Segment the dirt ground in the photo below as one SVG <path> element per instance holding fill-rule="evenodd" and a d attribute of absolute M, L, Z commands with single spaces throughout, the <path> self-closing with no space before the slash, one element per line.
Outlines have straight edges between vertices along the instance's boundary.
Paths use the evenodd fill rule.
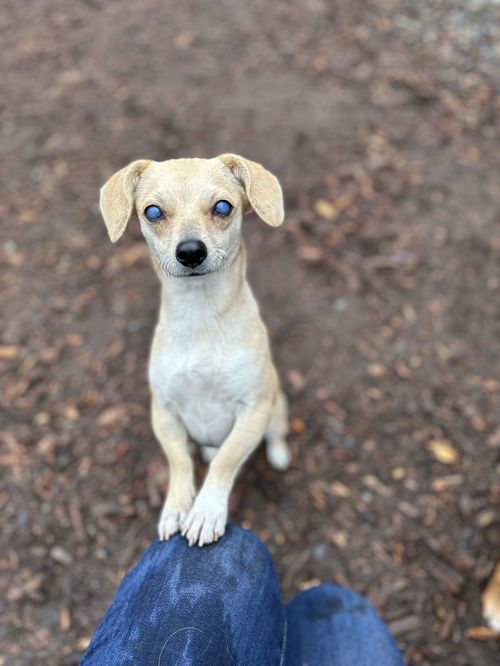
<path fill-rule="evenodd" d="M 2 43 L 2 221 L 0 229 L 1 589 L 0 663 L 7 666 L 76 664 L 123 574 L 152 539 L 169 472 L 150 429 L 146 364 L 159 289 L 135 220 L 117 247 L 109 243 L 97 206 L 98 189 L 107 177 L 132 159 L 216 155 L 230 150 L 262 162 L 280 177 L 286 195 L 287 219 L 282 229 L 270 230 L 254 218 L 245 223 L 251 278 L 271 333 L 275 357 L 291 404 L 293 465 L 285 475 L 270 470 L 260 450 L 246 467 L 232 496 L 231 520 L 255 531 L 271 549 L 286 598 L 315 582 L 335 580 L 366 594 L 387 622 L 410 664 L 472 666 L 498 665 L 499 642 L 473 640 L 468 630 L 481 625 L 480 593 L 500 553 L 498 502 L 500 498 L 500 233 L 499 229 L 500 159 L 500 5 L 493 0 L 312 0 L 231 2 L 163 1 L 124 2 L 41 0 L 28 4 L 5 0 L 0 20 Z"/>

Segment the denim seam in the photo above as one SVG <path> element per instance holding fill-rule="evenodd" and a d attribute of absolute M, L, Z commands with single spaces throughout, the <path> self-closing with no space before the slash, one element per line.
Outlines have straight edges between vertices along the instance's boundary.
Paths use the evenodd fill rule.
<path fill-rule="evenodd" d="M 283 666 L 284 662 L 286 648 L 287 636 L 287 630 L 288 626 L 286 614 L 285 612 L 284 622 L 283 637 L 280 658 L 280 662 L 279 666 Z"/>

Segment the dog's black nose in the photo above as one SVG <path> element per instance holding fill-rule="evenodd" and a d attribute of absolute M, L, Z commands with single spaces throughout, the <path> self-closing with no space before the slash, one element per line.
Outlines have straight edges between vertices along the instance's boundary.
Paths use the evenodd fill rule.
<path fill-rule="evenodd" d="M 176 259 L 183 265 L 190 268 L 194 268 L 200 265 L 204 261 L 207 256 L 207 248 L 203 241 L 191 239 L 179 243 L 176 249 Z"/>

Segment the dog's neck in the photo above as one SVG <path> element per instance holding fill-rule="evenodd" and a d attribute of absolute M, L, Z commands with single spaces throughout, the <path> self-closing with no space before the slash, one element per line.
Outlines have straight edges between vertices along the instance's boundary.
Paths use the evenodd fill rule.
<path fill-rule="evenodd" d="M 206 325 L 208 319 L 214 318 L 219 319 L 240 305 L 247 295 L 248 287 L 246 280 L 246 252 L 242 241 L 234 259 L 223 271 L 211 273 L 203 276 L 179 278 L 166 275 L 162 269 L 154 262 L 154 266 L 162 287 L 161 294 L 160 323 L 182 322 L 188 312 L 191 324 L 199 323 L 200 327 Z"/>

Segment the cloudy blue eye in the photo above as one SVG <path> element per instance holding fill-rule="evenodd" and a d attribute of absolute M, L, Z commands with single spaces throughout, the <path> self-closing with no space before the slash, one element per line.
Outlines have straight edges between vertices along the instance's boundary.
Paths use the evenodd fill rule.
<path fill-rule="evenodd" d="M 221 216 L 228 216 L 231 212 L 233 207 L 228 201 L 224 200 L 220 200 L 215 203 L 213 210 L 213 212 Z"/>
<path fill-rule="evenodd" d="M 145 216 L 151 221 L 155 221 L 159 219 L 163 216 L 163 214 L 161 210 L 158 206 L 152 205 L 151 205 L 147 207 L 146 208 L 144 212 Z"/>

